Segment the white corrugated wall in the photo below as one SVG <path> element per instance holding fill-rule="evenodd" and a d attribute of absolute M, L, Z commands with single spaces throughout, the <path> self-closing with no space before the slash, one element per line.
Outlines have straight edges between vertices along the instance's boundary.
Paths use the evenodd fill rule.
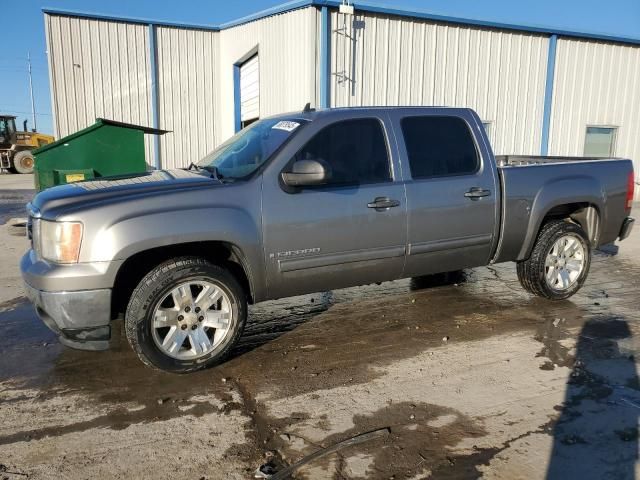
<path fill-rule="evenodd" d="M 73 133 L 90 125 L 99 117 L 146 126 L 152 126 L 150 62 L 147 27 L 142 25 L 45 14 L 47 48 L 49 57 L 54 132 L 57 138 Z M 148 163 L 152 164 L 152 141 L 146 137 L 145 142 Z"/>
<path fill-rule="evenodd" d="M 348 17 L 331 8 L 331 62 L 330 93 L 332 106 L 384 105 L 440 105 L 473 107 L 484 121 L 490 122 L 490 136 L 496 154 L 538 154 L 540 150 L 546 68 L 549 40 L 546 36 L 360 12 Z M 234 133 L 234 65 L 257 51 L 260 59 L 260 117 L 302 109 L 305 103 L 318 104 L 320 73 L 319 56 L 320 8 L 307 7 L 260 19 L 222 31 L 156 26 L 158 110 L 160 127 L 174 131 L 160 139 L 160 151 L 163 167 L 185 166 L 201 157 Z M 109 20 L 81 18 L 60 14 L 45 14 L 55 135 L 64 136 L 90 125 L 98 116 L 152 127 L 151 63 L 148 25 Z M 562 38 L 558 39 L 549 146 L 550 155 L 582 155 L 586 125 L 617 126 L 616 155 L 635 159 L 639 181 L 640 171 L 640 46 Z M 146 139 L 147 161 L 153 165 L 152 141 Z"/>
<path fill-rule="evenodd" d="M 158 83 L 159 128 L 172 131 L 159 138 L 162 168 L 175 168 L 186 167 L 192 162 L 196 162 L 212 150 L 221 141 L 217 132 L 219 87 L 218 83 L 219 53 L 219 32 L 202 30 L 158 26 L 156 39 Z"/>
<path fill-rule="evenodd" d="M 318 38 L 318 8 L 308 7 L 264 18 L 242 25 L 220 31 L 220 89 L 223 93 L 220 98 L 221 142 L 234 134 L 234 94 L 233 65 L 256 49 L 260 59 L 260 117 L 291 111 L 301 111 L 307 102 L 315 105 L 316 100 L 317 78 L 316 61 Z"/>
<path fill-rule="evenodd" d="M 331 89 L 332 106 L 388 105 L 434 105 L 468 107 L 475 109 L 483 120 L 491 123 L 490 131 L 494 150 L 499 154 L 539 154 L 547 60 L 548 38 L 542 35 L 485 29 L 438 23 L 417 19 L 358 13 L 354 16 L 346 15 L 333 11 L 331 15 L 332 38 Z"/>
<path fill-rule="evenodd" d="M 640 181 L 640 46 L 617 44 L 583 40 L 559 38 L 557 46 L 555 80 L 553 95 L 549 151 L 553 155 L 583 155 L 586 126 L 617 126 L 615 150 L 616 156 L 634 159 L 636 176 Z"/>

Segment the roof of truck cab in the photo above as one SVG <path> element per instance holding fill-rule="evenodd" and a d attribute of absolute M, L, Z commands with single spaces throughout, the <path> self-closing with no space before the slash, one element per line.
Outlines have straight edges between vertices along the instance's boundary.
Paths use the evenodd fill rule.
<path fill-rule="evenodd" d="M 274 119 L 280 118 L 285 119 L 304 119 L 310 121 L 337 113 L 352 112 L 382 111 L 397 110 L 440 110 L 444 109 L 462 111 L 471 111 L 472 109 L 464 107 L 430 106 L 419 106 L 401 105 L 399 106 L 369 106 L 347 107 L 337 107 L 314 109 L 307 111 L 302 110 L 289 112 L 266 117 Z"/>

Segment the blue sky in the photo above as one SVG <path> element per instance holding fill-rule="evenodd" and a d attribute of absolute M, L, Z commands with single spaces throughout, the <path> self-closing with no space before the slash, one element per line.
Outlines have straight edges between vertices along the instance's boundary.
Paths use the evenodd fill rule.
<path fill-rule="evenodd" d="M 46 7 L 192 23 L 220 24 L 284 2 L 277 0 L 183 0 L 179 2 L 168 2 L 156 0 L 0 0 L 3 47 L 0 51 L 0 112 L 17 115 L 20 127 L 24 118 L 30 117 L 30 105 L 26 67 L 27 52 L 31 52 L 39 131 L 52 133 L 52 123 L 42 8 Z M 527 25 L 539 25 L 562 29 L 595 32 L 640 39 L 640 0 L 501 0 L 382 0 L 367 0 L 368 3 L 410 8 L 445 15 Z"/>

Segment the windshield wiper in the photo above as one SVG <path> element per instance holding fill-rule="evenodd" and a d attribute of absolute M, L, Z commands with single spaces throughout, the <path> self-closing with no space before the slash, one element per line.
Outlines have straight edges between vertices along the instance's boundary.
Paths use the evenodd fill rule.
<path fill-rule="evenodd" d="M 220 173 L 219 169 L 215 166 L 211 165 L 201 166 L 192 162 L 191 162 L 187 170 L 194 168 L 198 171 L 203 170 L 211 174 L 210 178 L 214 179 L 223 184 L 225 181 L 232 181 L 232 178 L 227 178 L 222 174 Z"/>
<path fill-rule="evenodd" d="M 213 178 L 218 181 L 222 183 L 222 179 L 225 177 L 219 172 L 219 170 L 216 166 L 210 165 L 206 165 L 208 166 L 197 167 L 210 173 L 211 173 L 211 178 Z"/>

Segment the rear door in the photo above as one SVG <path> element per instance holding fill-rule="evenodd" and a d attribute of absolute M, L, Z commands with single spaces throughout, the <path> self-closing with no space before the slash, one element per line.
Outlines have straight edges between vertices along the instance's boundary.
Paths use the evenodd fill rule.
<path fill-rule="evenodd" d="M 476 142 L 476 136 L 482 139 L 480 129 L 483 125 L 467 110 L 445 109 L 399 109 L 391 114 L 397 138 L 406 185 L 408 208 L 408 233 L 407 260 L 404 272 L 406 277 L 453 270 L 488 264 L 496 240 L 499 202 L 499 190 L 490 148 L 482 142 Z"/>
<path fill-rule="evenodd" d="M 336 114 L 310 122 L 296 139 L 296 147 L 282 153 L 287 159 L 279 165 L 271 165 L 264 175 L 263 226 L 269 297 L 273 298 L 399 278 L 404 264 L 406 240 L 406 206 L 404 186 L 400 180 L 396 154 L 392 148 L 386 114 L 382 111 L 375 113 L 352 112 L 343 120 Z M 312 159 L 324 162 L 332 173 L 330 184 L 289 191 L 280 182 L 280 173 L 290 167 L 293 162 L 302 159 Z"/>

